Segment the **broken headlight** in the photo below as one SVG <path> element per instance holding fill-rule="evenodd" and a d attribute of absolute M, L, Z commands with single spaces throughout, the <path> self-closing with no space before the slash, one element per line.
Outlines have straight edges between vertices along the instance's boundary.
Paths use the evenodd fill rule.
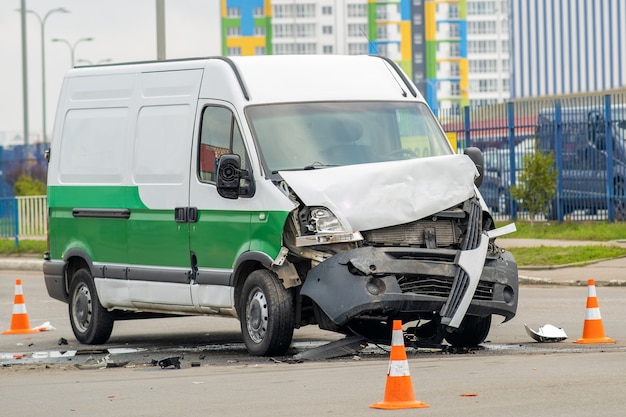
<path fill-rule="evenodd" d="M 327 207 L 311 207 L 305 221 L 305 229 L 309 234 L 302 235 L 296 237 L 296 246 L 306 246 L 322 244 L 357 241 L 363 239 L 360 232 L 351 232 L 345 229 L 337 217 Z"/>

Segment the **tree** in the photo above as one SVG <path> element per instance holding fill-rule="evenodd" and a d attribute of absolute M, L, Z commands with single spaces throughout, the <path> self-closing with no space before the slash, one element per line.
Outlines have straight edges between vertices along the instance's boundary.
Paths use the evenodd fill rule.
<path fill-rule="evenodd" d="M 525 156 L 522 161 L 523 169 L 518 179 L 518 184 L 511 186 L 510 190 L 512 197 L 518 201 L 522 208 L 527 209 L 530 219 L 531 228 L 536 217 L 539 214 L 547 215 L 552 201 L 556 192 L 556 188 L 557 172 L 555 166 L 555 157 L 553 152 L 547 153 L 540 152 L 536 146 L 534 152 Z"/>
<path fill-rule="evenodd" d="M 39 180 L 31 178 L 30 176 L 23 174 L 18 177 L 18 178 L 14 185 L 14 192 L 15 196 L 35 196 L 45 195 L 47 191 L 45 183 Z"/>

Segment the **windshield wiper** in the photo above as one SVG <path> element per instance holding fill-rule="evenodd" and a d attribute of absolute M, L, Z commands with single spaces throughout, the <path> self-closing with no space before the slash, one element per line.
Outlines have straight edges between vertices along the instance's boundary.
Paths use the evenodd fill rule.
<path fill-rule="evenodd" d="M 316 161 L 311 164 L 304 167 L 303 170 L 311 170 L 320 168 L 333 167 L 340 166 L 338 165 L 324 164 L 318 161 Z"/>

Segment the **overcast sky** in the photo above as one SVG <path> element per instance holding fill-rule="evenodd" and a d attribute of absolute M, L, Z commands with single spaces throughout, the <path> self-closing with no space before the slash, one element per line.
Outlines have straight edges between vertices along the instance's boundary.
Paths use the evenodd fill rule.
<path fill-rule="evenodd" d="M 123 62 L 156 59 L 156 0 L 26 0 L 26 8 L 34 11 L 43 18 L 49 10 L 62 7 L 71 13 L 51 13 L 45 24 L 45 59 L 46 63 L 47 129 L 49 136 L 52 131 L 57 101 L 64 73 L 71 67 L 70 47 L 63 42 L 51 42 L 53 38 L 65 39 L 72 44 L 81 38 L 92 37 L 93 41 L 79 43 L 75 49 L 75 59 L 96 62 L 109 59 L 113 62 Z M 166 50 L 167 58 L 210 56 L 220 54 L 220 0 L 165 0 L 166 36 Z M 4 131 L 7 137 L 23 133 L 22 51 L 21 36 L 20 0 L 0 0 L 0 140 Z M 26 14 L 28 55 L 29 137 L 40 136 L 43 124 L 42 116 L 41 23 L 32 13 Z"/>

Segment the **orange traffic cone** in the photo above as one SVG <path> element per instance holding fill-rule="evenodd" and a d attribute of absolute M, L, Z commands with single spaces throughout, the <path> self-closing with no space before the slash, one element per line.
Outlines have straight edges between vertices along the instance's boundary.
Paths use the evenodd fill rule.
<path fill-rule="evenodd" d="M 595 281 L 592 279 L 588 279 L 588 296 L 586 306 L 586 313 L 583 330 L 582 338 L 575 341 L 575 343 L 585 344 L 602 343 L 612 343 L 616 341 L 605 336 L 598 301 L 596 295 Z"/>
<path fill-rule="evenodd" d="M 4 334 L 22 334 L 35 333 L 41 331 L 38 329 L 34 329 L 30 328 L 29 318 L 26 309 L 22 286 L 22 281 L 18 279 L 16 283 L 13 312 L 10 329 L 1 333 Z"/>
<path fill-rule="evenodd" d="M 404 343 L 401 320 L 393 320 L 392 344 L 384 398 L 383 401 L 371 405 L 370 408 L 385 409 L 389 410 L 413 408 L 428 408 L 428 404 L 415 400 L 412 385 Z"/>

